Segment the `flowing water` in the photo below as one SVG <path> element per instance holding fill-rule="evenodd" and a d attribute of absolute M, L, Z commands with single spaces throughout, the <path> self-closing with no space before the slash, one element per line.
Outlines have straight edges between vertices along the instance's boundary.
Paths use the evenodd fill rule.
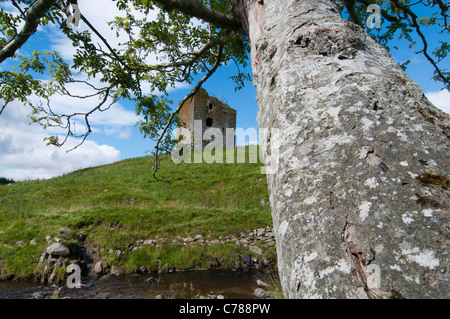
<path fill-rule="evenodd" d="M 146 275 L 106 276 L 99 279 L 91 278 L 83 279 L 81 289 L 71 289 L 66 286 L 60 287 L 59 292 L 57 287 L 40 285 L 31 281 L 24 281 L 16 282 L 10 281 L 0 282 L 0 299 L 38 299 L 43 298 L 47 299 L 52 297 L 76 299 L 87 299 L 96 298 L 107 299 L 174 298 L 191 298 L 208 297 L 213 292 L 215 296 L 220 295 L 230 299 L 254 299 L 253 291 L 257 288 L 256 280 L 261 278 L 261 274 L 253 271 L 233 272 L 205 270 L 194 271 L 175 272 L 161 275 L 155 274 Z"/>

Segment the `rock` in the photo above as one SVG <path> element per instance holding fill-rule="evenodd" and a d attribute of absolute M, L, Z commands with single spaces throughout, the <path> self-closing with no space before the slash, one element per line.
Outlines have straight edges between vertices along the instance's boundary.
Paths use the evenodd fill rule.
<path fill-rule="evenodd" d="M 160 274 L 164 274 L 168 273 L 169 269 L 167 262 L 158 272 Z"/>
<path fill-rule="evenodd" d="M 220 294 L 218 295 L 217 295 L 216 299 L 225 299 L 225 296 L 224 296 Z"/>
<path fill-rule="evenodd" d="M 120 276 L 124 274 L 124 270 L 121 268 L 117 266 L 113 265 L 111 268 L 111 274 L 116 276 Z"/>
<path fill-rule="evenodd" d="M 252 245 L 250 245 L 249 248 L 250 252 L 254 254 L 261 255 L 263 252 L 264 251 L 260 248 L 256 246 Z"/>
<path fill-rule="evenodd" d="M 17 246 L 23 246 L 24 244 L 24 242 L 22 241 L 18 241 L 14 244 Z"/>
<path fill-rule="evenodd" d="M 148 271 L 146 267 L 147 266 L 142 266 L 139 268 L 139 272 L 142 274 L 146 274 Z"/>
<path fill-rule="evenodd" d="M 48 279 L 48 284 L 53 284 L 56 282 L 54 282 L 56 277 L 56 273 L 54 272 L 53 271 Z"/>
<path fill-rule="evenodd" d="M 93 273 L 96 275 L 100 275 L 104 273 L 107 267 L 107 263 L 103 261 L 100 261 L 96 263 L 93 269 Z"/>
<path fill-rule="evenodd" d="M 270 296 L 270 294 L 266 291 L 260 288 L 256 288 L 254 291 L 254 296 L 259 299 L 269 298 Z"/>
<path fill-rule="evenodd" d="M 261 280 L 258 279 L 256 282 L 258 286 L 266 288 L 270 286 L 269 285 Z"/>
<path fill-rule="evenodd" d="M 271 240 L 267 242 L 267 246 L 270 247 L 275 245 L 276 244 L 274 240 Z"/>
<path fill-rule="evenodd" d="M 8 275 L 5 270 L 0 270 L 0 282 L 9 280 L 13 278 L 15 276 L 11 275 Z"/>
<path fill-rule="evenodd" d="M 38 265 L 40 266 L 43 262 L 48 256 L 47 252 L 45 250 L 40 257 Z"/>
<path fill-rule="evenodd" d="M 257 229 L 257 234 L 258 238 L 260 236 L 264 236 L 266 229 L 264 228 L 261 228 Z"/>
<path fill-rule="evenodd" d="M 245 247 L 249 245 L 249 241 L 247 239 L 243 238 L 244 239 L 240 239 L 239 242 L 241 244 L 245 246 Z"/>
<path fill-rule="evenodd" d="M 147 239 L 149 240 L 145 240 L 143 243 L 143 245 L 151 245 L 155 243 L 156 243 L 156 241 L 151 239 Z"/>
<path fill-rule="evenodd" d="M 72 231 L 71 229 L 66 227 L 63 227 L 59 229 L 60 233 L 62 234 L 66 234 Z"/>
<path fill-rule="evenodd" d="M 194 240 L 199 240 L 203 239 L 203 236 L 201 235 L 196 235 L 194 238 Z"/>
<path fill-rule="evenodd" d="M 43 299 L 45 295 L 45 293 L 43 292 L 34 292 L 32 295 L 32 299 Z"/>
<path fill-rule="evenodd" d="M 62 240 L 61 239 L 56 237 L 54 237 L 55 242 L 58 243 Z"/>
<path fill-rule="evenodd" d="M 189 243 L 194 241 L 194 238 L 187 236 L 189 237 L 183 238 L 183 241 Z"/>
<path fill-rule="evenodd" d="M 159 280 L 154 278 L 155 277 L 150 277 L 144 281 L 149 284 L 159 284 L 160 281 Z"/>
<path fill-rule="evenodd" d="M 32 246 L 37 245 L 37 243 L 35 239 L 31 239 L 33 240 L 30 240 L 29 245 L 34 245 Z"/>
<path fill-rule="evenodd" d="M 97 274 L 101 274 L 103 270 L 102 265 L 102 263 L 101 262 L 97 262 L 94 267 L 93 270 L 94 273 Z"/>
<path fill-rule="evenodd" d="M 159 294 L 155 296 L 155 299 L 162 299 L 162 295 L 160 294 Z"/>
<path fill-rule="evenodd" d="M 217 297 L 215 293 L 215 292 L 212 291 L 208 293 L 210 294 L 207 295 L 207 299 L 216 299 Z"/>
<path fill-rule="evenodd" d="M 269 232 L 271 231 L 267 232 L 266 231 L 265 236 L 267 238 L 273 238 L 274 236 L 273 232 Z"/>
<path fill-rule="evenodd" d="M 45 238 L 47 242 L 50 242 L 52 237 L 50 236 L 46 236 Z"/>
<path fill-rule="evenodd" d="M 54 243 L 46 248 L 46 252 L 50 255 L 55 256 L 59 256 L 66 257 L 70 255 L 70 253 L 69 248 L 60 243 Z"/>

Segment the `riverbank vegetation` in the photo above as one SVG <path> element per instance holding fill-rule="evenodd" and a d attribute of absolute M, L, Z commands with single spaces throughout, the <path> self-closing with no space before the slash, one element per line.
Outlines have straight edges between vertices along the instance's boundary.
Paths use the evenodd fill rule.
<path fill-rule="evenodd" d="M 223 164 L 202 164 L 173 163 L 169 157 L 162 161 L 159 174 L 167 178 L 167 182 L 157 182 L 151 175 L 151 157 L 141 157 L 122 161 L 104 166 L 83 169 L 53 179 L 18 182 L 0 186 L 0 270 L 3 277 L 28 278 L 40 271 L 38 264 L 40 257 L 51 242 L 59 242 L 69 247 L 81 247 L 89 257 L 92 265 L 101 260 L 129 272 L 135 272 L 144 266 L 150 271 L 156 271 L 161 265 L 168 264 L 170 269 L 215 268 L 235 269 L 247 265 L 252 265 L 254 257 L 276 264 L 275 245 L 266 246 L 266 241 L 261 240 L 249 245 L 245 238 L 252 235 L 253 230 L 271 228 L 272 223 L 265 175 L 260 174 L 261 163 Z M 144 245 L 150 238 L 152 244 Z M 252 245 L 258 248 L 251 250 Z"/>

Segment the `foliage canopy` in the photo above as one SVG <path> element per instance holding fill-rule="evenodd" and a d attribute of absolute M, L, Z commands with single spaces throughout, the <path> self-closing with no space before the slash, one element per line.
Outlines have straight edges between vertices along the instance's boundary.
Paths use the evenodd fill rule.
<path fill-rule="evenodd" d="M 172 107 L 168 95 L 168 90 L 180 82 L 193 83 L 197 75 L 204 75 L 183 101 L 189 99 L 208 78 L 222 65 L 232 63 L 236 65 L 236 74 L 232 77 L 238 90 L 251 80 L 251 75 L 240 70 L 247 65 L 250 48 L 247 34 L 248 26 L 246 19 L 246 0 L 127 0 L 111 1 L 111 6 L 115 6 L 124 14 L 112 18 L 109 25 L 123 41 L 113 45 L 113 39 L 106 39 L 82 13 L 90 8 L 79 7 L 84 29 L 73 28 L 68 22 L 78 1 L 42 0 L 0 0 L 0 63 L 12 58 L 18 63 L 8 70 L 0 70 L 0 115 L 9 103 L 16 100 L 29 105 L 31 109 L 31 121 L 41 124 L 43 128 L 58 127 L 65 130 L 66 136 L 62 141 L 56 136 L 48 137 L 48 144 L 61 146 L 71 137 L 79 138 L 83 142 L 92 131 L 88 117 L 95 112 L 102 112 L 121 99 L 132 100 L 136 106 L 136 113 L 142 117 L 138 124 L 144 136 L 156 141 L 155 154 L 168 151 L 174 142 L 170 133 L 175 126 L 180 124 L 177 118 L 178 108 Z M 373 38 L 389 50 L 397 48 L 390 43 L 397 39 L 405 39 L 415 53 L 424 55 L 434 68 L 434 78 L 450 90 L 450 73 L 440 67 L 447 56 L 450 46 L 444 37 L 435 48 L 430 48 L 429 35 L 437 32 L 444 36 L 450 33 L 449 9 L 450 1 L 440 0 L 332 0 L 341 6 L 344 17 L 366 29 Z M 71 41 L 76 50 L 71 66 L 57 52 L 34 52 L 29 56 L 20 55 L 17 51 L 36 30 L 50 24 L 55 26 Z M 64 114 L 54 112 L 50 100 L 56 94 L 84 99 L 98 97 L 98 102 L 89 111 Z M 379 30 L 367 26 L 368 6 L 375 3 L 379 6 L 382 18 Z M 79 97 L 70 89 L 73 84 L 85 85 L 92 93 Z M 74 128 L 75 121 L 81 119 L 85 124 L 85 131 L 77 133 Z M 40 98 L 41 102 L 36 103 L 32 96 Z M 48 80 L 38 79 L 44 75 L 49 76 Z M 154 173 L 158 168 L 158 160 L 154 167 Z M 406 69 L 407 62 L 402 65 Z"/>

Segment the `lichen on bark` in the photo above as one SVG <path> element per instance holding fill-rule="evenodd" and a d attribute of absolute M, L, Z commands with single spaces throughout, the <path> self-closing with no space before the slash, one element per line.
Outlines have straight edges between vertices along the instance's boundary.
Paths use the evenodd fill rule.
<path fill-rule="evenodd" d="M 389 297 L 394 290 L 406 298 L 449 298 L 448 283 L 449 203 L 448 189 L 434 185 L 426 185 L 418 178 L 427 172 L 440 176 L 449 176 L 449 116 L 434 107 L 427 99 L 419 86 L 408 77 L 386 50 L 372 40 L 362 28 L 342 19 L 337 6 L 330 0 L 288 0 L 284 1 L 265 1 L 264 37 L 255 44 L 254 78 L 259 106 L 258 119 L 260 128 L 279 128 L 279 138 L 260 139 L 268 166 L 276 160 L 269 151 L 275 148 L 279 150 L 278 172 L 267 176 L 277 243 L 279 270 L 286 298 L 328 298 Z M 380 287 L 367 287 L 367 260 L 379 267 Z M 424 206 L 418 203 L 425 197 L 439 202 L 439 206 Z M 351 225 L 351 241 L 342 234 L 349 236 L 348 225 Z"/>

